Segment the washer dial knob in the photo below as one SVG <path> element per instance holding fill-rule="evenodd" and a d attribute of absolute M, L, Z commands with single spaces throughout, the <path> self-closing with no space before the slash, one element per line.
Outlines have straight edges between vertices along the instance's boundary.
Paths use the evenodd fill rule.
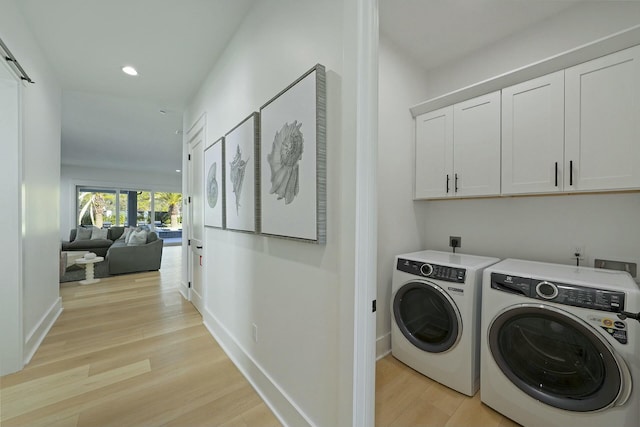
<path fill-rule="evenodd" d="M 420 269 L 422 275 L 425 276 L 429 276 L 433 273 L 433 269 L 432 265 L 426 263 L 422 265 Z"/>
<path fill-rule="evenodd" d="M 558 289 L 556 285 L 550 282 L 546 281 L 541 281 L 536 286 L 536 292 L 539 297 L 549 300 L 554 298 L 558 296 Z"/>

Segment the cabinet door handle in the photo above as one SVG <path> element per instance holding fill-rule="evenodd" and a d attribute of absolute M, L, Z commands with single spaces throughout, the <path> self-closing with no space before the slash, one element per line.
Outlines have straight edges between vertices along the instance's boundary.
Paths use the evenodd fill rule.
<path fill-rule="evenodd" d="M 450 177 L 448 173 L 446 176 L 446 194 L 450 193 L 449 192 L 449 185 Z"/>
<path fill-rule="evenodd" d="M 570 167 L 569 174 L 570 175 L 569 180 L 570 181 L 569 184 L 571 187 L 573 184 L 573 162 L 571 159 L 570 163 Z"/>
<path fill-rule="evenodd" d="M 455 178 L 454 185 L 455 193 L 457 193 L 458 189 L 458 175 L 459 174 L 455 173 Z"/>
<path fill-rule="evenodd" d="M 555 186 L 558 187 L 558 162 L 555 162 Z"/>

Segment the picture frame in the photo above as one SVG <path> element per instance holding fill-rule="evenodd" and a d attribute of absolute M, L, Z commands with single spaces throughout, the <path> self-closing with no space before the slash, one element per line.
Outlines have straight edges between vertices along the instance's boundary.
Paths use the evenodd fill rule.
<path fill-rule="evenodd" d="M 260 108 L 260 119 L 261 139 L 260 143 L 261 159 L 260 188 L 261 234 L 307 242 L 322 244 L 326 243 L 326 83 L 325 66 L 317 64 Z"/>
<path fill-rule="evenodd" d="M 259 199 L 260 195 L 260 183 L 258 179 L 260 172 L 259 122 L 258 113 L 254 112 L 232 129 L 225 136 L 225 229 L 251 233 L 258 233 L 260 228 Z"/>
<path fill-rule="evenodd" d="M 204 149 L 204 169 L 203 173 L 204 183 L 204 226 L 225 229 L 225 218 L 226 214 L 225 207 L 226 202 L 225 197 L 225 166 L 224 161 L 225 155 L 225 140 L 223 136 Z"/>

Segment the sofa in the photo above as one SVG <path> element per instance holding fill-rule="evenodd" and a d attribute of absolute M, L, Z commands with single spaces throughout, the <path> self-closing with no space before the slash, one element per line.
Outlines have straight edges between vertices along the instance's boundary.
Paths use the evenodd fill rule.
<path fill-rule="evenodd" d="M 148 271 L 154 271 L 160 268 L 162 256 L 163 240 L 159 238 L 156 233 L 147 228 L 127 229 L 123 227 L 112 227 L 100 231 L 95 227 L 80 227 L 70 231 L 70 238 L 68 242 L 62 242 L 62 251 L 88 251 L 105 258 L 107 264 L 108 274 L 112 275 Z M 138 234 L 137 238 L 142 238 L 135 243 L 129 241 L 129 235 Z M 87 229 L 96 234 L 91 237 L 87 238 Z M 107 237 L 102 238 L 102 234 Z"/>
<path fill-rule="evenodd" d="M 120 274 L 147 271 L 154 271 L 160 269 L 162 256 L 163 244 L 163 240 L 159 238 L 155 232 L 149 231 L 146 236 L 146 243 L 136 246 L 131 246 L 126 243 L 124 239 L 118 239 L 110 247 L 107 252 L 106 260 L 109 274 Z"/>
<path fill-rule="evenodd" d="M 105 257 L 108 250 L 116 240 L 117 240 L 124 234 L 125 227 L 111 227 L 106 229 L 107 233 L 106 238 L 91 238 L 91 232 L 94 227 L 78 227 L 81 229 L 80 234 L 84 234 L 84 232 L 89 231 L 89 238 L 81 238 L 78 234 L 78 228 L 70 230 L 69 241 L 62 242 L 62 251 L 87 251 L 92 252 L 99 256 Z"/>

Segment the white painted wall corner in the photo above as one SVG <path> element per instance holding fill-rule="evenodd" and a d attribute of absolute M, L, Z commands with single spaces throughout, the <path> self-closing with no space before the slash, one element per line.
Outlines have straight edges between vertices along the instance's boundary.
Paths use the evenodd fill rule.
<path fill-rule="evenodd" d="M 25 355 L 24 362 L 25 367 L 28 364 L 46 336 L 62 312 L 63 310 L 62 303 L 62 299 L 59 297 L 46 312 L 34 328 L 27 336 L 24 346 L 24 353 Z"/>

